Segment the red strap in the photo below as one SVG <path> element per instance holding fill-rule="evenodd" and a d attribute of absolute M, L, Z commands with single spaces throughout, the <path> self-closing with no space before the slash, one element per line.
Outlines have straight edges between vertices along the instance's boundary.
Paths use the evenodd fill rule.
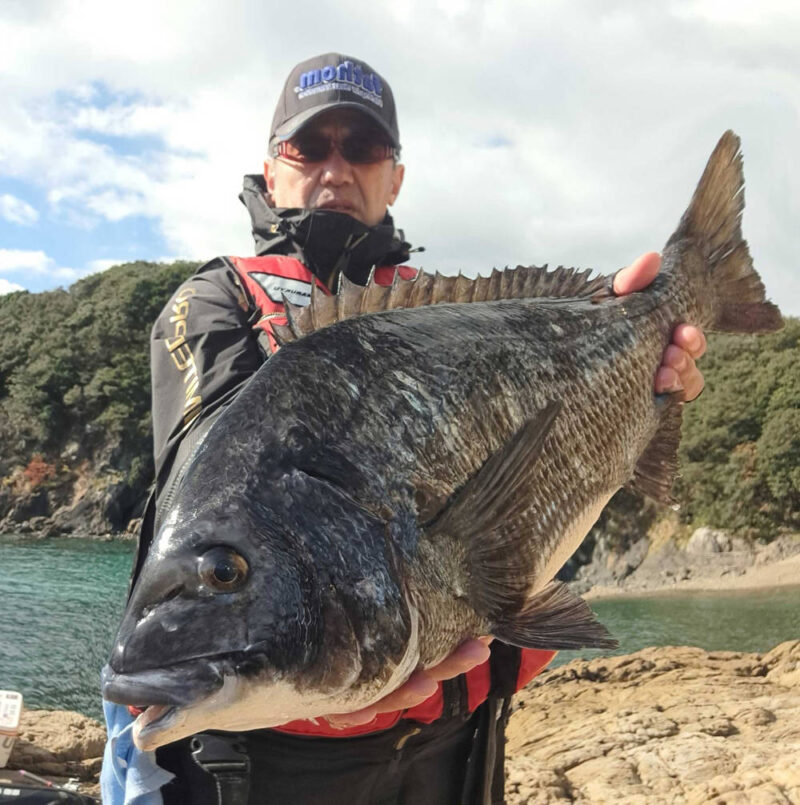
<path fill-rule="evenodd" d="M 520 666 L 517 679 L 517 690 L 522 689 L 549 664 L 556 655 L 555 651 L 528 649 L 522 649 L 521 653 Z"/>

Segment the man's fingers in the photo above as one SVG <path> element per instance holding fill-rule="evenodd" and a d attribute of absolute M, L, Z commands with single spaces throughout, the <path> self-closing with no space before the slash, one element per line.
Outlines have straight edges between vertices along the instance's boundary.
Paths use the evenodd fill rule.
<path fill-rule="evenodd" d="M 686 402 L 696 398 L 701 392 L 704 386 L 703 374 L 697 368 L 692 359 L 684 352 L 683 369 L 678 371 L 671 366 L 662 364 L 657 372 L 654 386 L 656 393 L 671 393 L 683 389 Z M 667 353 L 665 350 L 665 361 Z M 668 347 L 667 352 L 672 348 Z"/>
<path fill-rule="evenodd" d="M 377 714 L 377 709 L 374 705 L 351 713 L 343 714 L 333 714 L 326 717 L 326 719 L 331 726 L 336 729 L 340 729 L 367 724 L 373 721 Z"/>
<path fill-rule="evenodd" d="M 397 689 L 383 698 L 370 708 L 376 713 L 390 712 L 415 706 L 421 703 L 434 694 L 438 688 L 437 682 L 429 676 L 426 671 L 417 671 L 402 685 Z M 342 714 L 341 719 L 346 720 L 350 714 Z"/>
<path fill-rule="evenodd" d="M 490 655 L 489 646 L 480 639 L 472 639 L 464 642 L 451 654 L 436 666 L 427 669 L 426 673 L 432 678 L 439 681 L 451 678 L 467 672 L 488 659 Z"/>
<path fill-rule="evenodd" d="M 687 402 L 695 399 L 702 391 L 704 387 L 704 379 L 702 373 L 692 364 L 691 370 L 682 376 L 682 381 L 685 391 L 685 398 Z"/>
<path fill-rule="evenodd" d="M 671 367 L 662 365 L 658 370 L 656 374 L 654 387 L 656 394 L 672 393 L 683 389 L 679 374 Z"/>
<path fill-rule="evenodd" d="M 661 256 L 656 252 L 649 252 L 642 255 L 632 262 L 631 265 L 618 271 L 614 277 L 613 284 L 613 290 L 616 295 L 623 295 L 642 290 L 654 280 L 661 266 Z"/>
<path fill-rule="evenodd" d="M 373 705 L 351 713 L 335 714 L 326 717 L 331 726 L 341 728 L 356 726 L 371 722 L 379 713 L 390 712 L 409 708 L 420 704 L 434 694 L 438 688 L 438 683 L 423 671 L 418 671 L 413 674 L 401 687 L 389 694 Z"/>
<path fill-rule="evenodd" d="M 693 363 L 692 359 L 685 349 L 679 347 L 674 344 L 670 344 L 665 350 L 662 357 L 662 365 L 674 369 L 677 374 L 680 375 L 688 370 L 691 363 Z"/>
<path fill-rule="evenodd" d="M 371 706 L 349 713 L 333 714 L 326 717 L 331 726 L 338 728 L 345 728 L 370 723 L 377 714 L 411 708 L 425 701 L 437 691 L 439 681 L 457 676 L 468 671 L 488 659 L 490 652 L 489 645 L 493 639 L 490 635 L 465 641 L 442 662 L 431 668 L 413 673 L 403 685 Z"/>
<path fill-rule="evenodd" d="M 706 338 L 702 330 L 694 325 L 684 324 L 680 324 L 675 327 L 672 336 L 672 343 L 686 351 L 692 358 L 696 359 L 700 357 L 705 353 L 707 346 Z"/>

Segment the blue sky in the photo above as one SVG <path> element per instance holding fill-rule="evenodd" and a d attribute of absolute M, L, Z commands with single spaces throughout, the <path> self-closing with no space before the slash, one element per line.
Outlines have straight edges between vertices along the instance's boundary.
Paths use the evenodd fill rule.
<path fill-rule="evenodd" d="M 423 268 L 472 273 L 519 262 L 574 265 L 612 271 L 649 249 L 659 249 L 677 223 L 715 141 L 729 127 L 742 136 L 747 184 L 744 230 L 770 295 L 788 313 L 800 314 L 800 276 L 795 266 L 800 244 L 800 169 L 796 155 L 800 134 L 800 11 L 794 2 L 722 0 L 667 0 L 662 3 L 525 0 L 365 3 L 296 1 L 291 15 L 278 13 L 286 4 L 253 0 L 122 4 L 85 0 L 10 0 L 0 6 L 0 84 L 5 106 L 0 121 L 0 293 L 18 288 L 36 291 L 64 285 L 116 262 L 251 253 L 249 225 L 237 198 L 243 174 L 260 170 L 275 99 L 291 66 L 309 55 L 334 50 L 365 59 L 389 80 L 397 100 L 407 175 L 394 215 L 413 243 L 426 246 Z"/>

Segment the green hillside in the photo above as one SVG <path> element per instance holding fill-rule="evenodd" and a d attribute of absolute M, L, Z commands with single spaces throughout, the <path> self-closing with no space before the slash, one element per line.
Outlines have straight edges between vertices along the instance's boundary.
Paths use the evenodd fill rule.
<path fill-rule="evenodd" d="M 47 508 L 68 504 L 72 485 L 82 476 L 91 477 L 94 484 L 115 484 L 117 508 L 107 520 L 110 528 L 121 528 L 144 496 L 152 475 L 149 366 L 149 331 L 156 316 L 177 286 L 196 269 L 197 263 L 179 262 L 168 264 L 137 262 L 114 267 L 76 282 L 68 289 L 33 294 L 21 292 L 0 296 L 0 485 L 0 520 L 16 499 L 44 485 L 55 498 Z"/>

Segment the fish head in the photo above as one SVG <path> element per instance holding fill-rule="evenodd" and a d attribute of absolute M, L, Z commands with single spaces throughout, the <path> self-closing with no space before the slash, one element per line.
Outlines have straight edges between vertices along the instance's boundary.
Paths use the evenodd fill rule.
<path fill-rule="evenodd" d="M 242 730 L 273 726 L 293 720 L 353 709 L 378 697 L 387 684 L 397 686 L 413 669 L 417 656 L 408 647 L 412 623 L 387 548 L 386 522 L 364 510 L 328 482 L 292 472 L 261 494 L 187 507 L 178 503 L 161 527 L 136 582 L 104 672 L 103 693 L 108 700 L 145 709 L 134 727 L 134 739 L 140 749 L 150 749 L 206 729 Z"/>

